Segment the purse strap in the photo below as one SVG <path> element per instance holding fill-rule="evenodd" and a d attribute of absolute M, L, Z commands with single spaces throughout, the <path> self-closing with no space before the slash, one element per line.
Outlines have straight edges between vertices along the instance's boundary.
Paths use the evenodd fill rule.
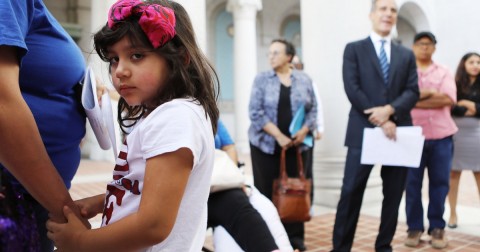
<path fill-rule="evenodd" d="M 282 181 L 286 181 L 288 177 L 286 170 L 286 149 L 282 148 L 280 159 L 280 177 Z M 303 162 L 300 148 L 296 147 L 297 164 L 297 168 L 299 177 L 301 180 L 305 180 L 305 176 L 304 171 Z"/>

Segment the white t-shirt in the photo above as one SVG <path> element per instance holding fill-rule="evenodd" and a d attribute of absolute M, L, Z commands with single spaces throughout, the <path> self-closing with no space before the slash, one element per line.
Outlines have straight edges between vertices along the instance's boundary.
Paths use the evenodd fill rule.
<path fill-rule="evenodd" d="M 210 120 L 206 118 L 205 110 L 197 103 L 189 99 L 176 99 L 160 106 L 153 111 L 144 119 L 139 122 L 128 136 L 120 151 L 113 174 L 113 181 L 107 185 L 104 213 L 102 220 L 102 226 L 115 222 L 133 213 L 137 212 L 140 202 L 145 172 L 146 159 L 184 147 L 192 151 L 194 159 L 193 168 L 189 177 L 174 226 L 170 234 L 163 242 L 144 250 L 149 252 L 158 251 L 189 251 L 196 252 L 200 251 L 204 243 L 207 221 L 207 201 L 209 193 L 214 157 L 214 138 Z"/>

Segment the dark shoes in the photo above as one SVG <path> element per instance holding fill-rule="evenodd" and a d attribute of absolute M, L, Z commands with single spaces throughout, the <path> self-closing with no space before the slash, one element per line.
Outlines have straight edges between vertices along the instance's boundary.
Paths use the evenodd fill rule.
<path fill-rule="evenodd" d="M 298 249 L 300 251 L 305 251 L 307 250 L 305 244 L 304 246 L 304 241 L 301 239 L 293 239 L 291 240 L 290 241 L 291 245 L 295 251 L 295 249 Z"/>
<path fill-rule="evenodd" d="M 448 241 L 446 237 L 444 229 L 436 228 L 430 232 L 431 239 L 430 243 L 433 248 L 438 249 L 442 249 L 447 247 L 448 243 Z M 417 230 L 410 230 L 409 232 L 408 230 L 408 235 L 404 243 L 405 246 L 412 247 L 416 247 L 419 245 L 420 241 L 423 231 Z"/>
<path fill-rule="evenodd" d="M 447 247 L 448 243 L 448 241 L 446 237 L 444 229 L 442 229 L 436 228 L 432 230 L 430 234 L 431 236 L 431 246 L 436 249 L 442 249 Z"/>
<path fill-rule="evenodd" d="M 405 246 L 412 247 L 417 247 L 420 242 L 420 241 L 423 231 L 419 230 L 410 230 L 404 243 Z"/>

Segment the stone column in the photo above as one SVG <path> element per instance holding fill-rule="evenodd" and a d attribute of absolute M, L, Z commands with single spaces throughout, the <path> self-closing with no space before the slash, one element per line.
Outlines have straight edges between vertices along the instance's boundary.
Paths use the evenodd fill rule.
<path fill-rule="evenodd" d="M 249 151 L 248 128 L 250 123 L 248 115 L 248 106 L 251 88 L 253 81 L 257 73 L 257 51 L 256 28 L 256 12 L 262 9 L 262 5 L 261 0 L 229 0 L 227 4 L 227 11 L 232 12 L 234 21 L 234 84 L 235 124 L 235 137 L 237 147 L 240 152 L 245 153 Z"/>
<path fill-rule="evenodd" d="M 321 0 L 301 0 L 301 26 L 303 55 L 306 73 L 312 78 L 317 85 L 322 101 L 325 126 L 325 131 L 322 139 L 316 143 L 314 154 L 314 187 L 315 192 L 314 204 L 335 208 L 338 203 L 343 178 L 346 150 L 344 142 L 350 104 L 344 92 L 342 74 L 343 51 L 346 43 L 367 37 L 370 32 L 371 26 L 368 17 L 371 0 L 352 1 L 346 0 L 329 1 Z M 381 181 L 378 174 L 378 167 L 372 171 L 366 193 L 365 202 L 377 202 L 382 199 L 381 188 Z M 331 10 L 342 10 L 341 14 Z"/>

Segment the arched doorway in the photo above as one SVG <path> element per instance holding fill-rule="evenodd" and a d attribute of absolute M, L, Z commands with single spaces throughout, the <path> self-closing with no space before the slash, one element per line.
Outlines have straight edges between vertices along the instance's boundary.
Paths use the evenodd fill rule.
<path fill-rule="evenodd" d="M 302 49 L 301 30 L 301 26 L 300 17 L 296 15 L 295 16 L 291 16 L 287 18 L 286 18 L 281 27 L 281 36 L 292 43 L 295 47 L 296 51 L 296 53 L 301 59 L 302 57 Z"/>
<path fill-rule="evenodd" d="M 232 14 L 224 9 L 217 14 L 215 21 L 215 60 L 214 60 L 217 73 L 219 77 L 221 86 L 220 91 L 220 100 L 224 102 L 233 101 L 234 97 L 233 84 L 233 31 L 234 27 Z"/>
<path fill-rule="evenodd" d="M 400 7 L 398 17 L 397 27 L 396 27 L 398 35 L 396 39 L 402 44 L 409 48 L 412 46 L 415 34 L 421 31 L 430 31 L 430 25 L 425 13 L 419 5 L 413 2 L 407 2 Z"/>

